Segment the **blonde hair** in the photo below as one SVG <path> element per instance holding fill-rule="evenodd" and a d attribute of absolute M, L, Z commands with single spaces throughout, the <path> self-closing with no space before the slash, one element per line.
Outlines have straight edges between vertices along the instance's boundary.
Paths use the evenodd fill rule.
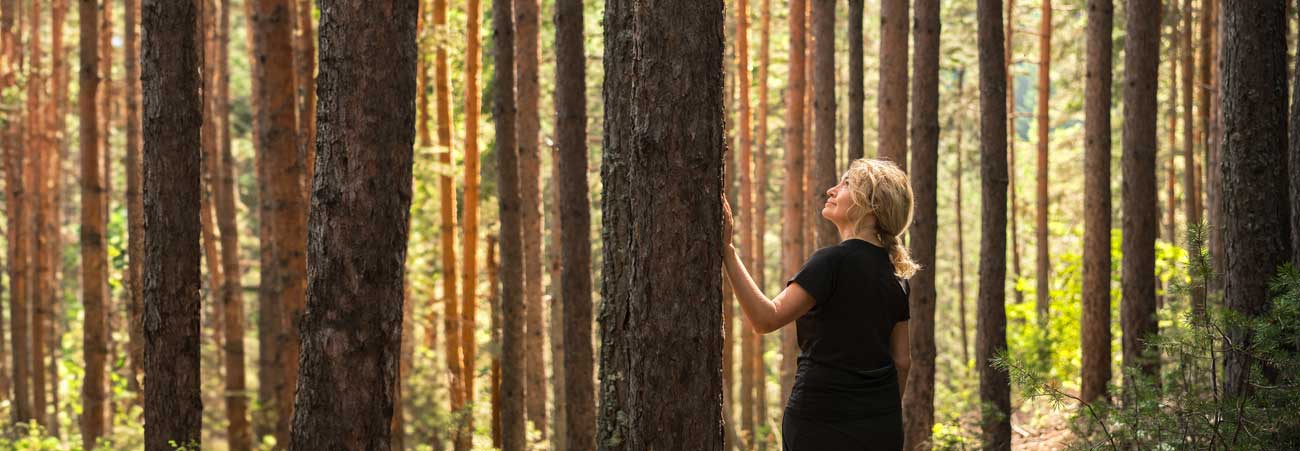
<path fill-rule="evenodd" d="M 866 158 L 853 161 L 844 176 L 851 193 L 853 204 L 848 210 L 848 215 L 854 223 L 855 231 L 868 236 L 875 234 L 888 252 L 897 277 L 909 278 L 920 268 L 912 259 L 908 250 L 901 242 L 901 238 L 912 222 L 913 210 L 913 195 L 908 176 L 894 162 Z M 867 216 L 874 213 L 875 219 L 874 230 L 867 230 Z"/>

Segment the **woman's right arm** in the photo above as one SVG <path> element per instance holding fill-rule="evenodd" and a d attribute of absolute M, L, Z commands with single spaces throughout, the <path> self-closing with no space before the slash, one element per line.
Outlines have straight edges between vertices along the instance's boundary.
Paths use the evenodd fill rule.
<path fill-rule="evenodd" d="M 768 299 L 754 281 L 740 260 L 734 247 L 727 244 L 724 249 L 724 264 L 728 278 L 745 316 L 755 330 L 763 335 L 778 330 L 804 314 L 814 306 L 815 301 L 797 282 L 790 284 L 774 298 Z"/>

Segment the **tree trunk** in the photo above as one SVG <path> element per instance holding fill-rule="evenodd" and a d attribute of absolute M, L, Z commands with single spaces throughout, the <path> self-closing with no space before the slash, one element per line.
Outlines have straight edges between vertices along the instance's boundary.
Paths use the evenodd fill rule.
<path fill-rule="evenodd" d="M 978 0 L 977 7 L 980 87 L 981 191 L 982 206 L 981 215 L 980 275 L 976 355 L 980 378 L 980 399 L 987 407 L 983 410 L 981 422 L 983 449 L 1009 450 L 1011 439 L 1009 374 L 993 367 L 990 359 L 1007 350 L 1005 302 L 1007 174 L 1007 113 L 1006 109 L 1007 65 L 997 59 L 1004 56 L 1000 0 Z"/>
<path fill-rule="evenodd" d="M 904 395 L 906 406 L 904 422 L 906 449 L 921 447 L 930 440 L 934 419 L 934 408 L 936 344 L 935 340 L 936 276 L 935 267 L 938 226 L 937 214 L 939 125 L 938 120 L 939 100 L 940 0 L 925 0 L 916 2 L 915 12 L 914 47 L 916 51 L 913 72 L 915 79 L 912 92 L 911 149 L 913 153 L 911 173 L 916 209 L 910 235 L 911 254 L 922 269 L 912 279 L 910 297 L 910 350 L 912 366 Z"/>
<path fill-rule="evenodd" d="M 1121 317 L 1123 344 L 1123 362 L 1126 367 L 1138 368 L 1147 376 L 1156 377 L 1159 367 L 1159 360 L 1145 358 L 1145 341 L 1157 332 L 1155 309 L 1155 240 L 1158 226 L 1155 171 L 1157 110 L 1156 105 L 1160 27 L 1159 0 L 1132 0 L 1126 6 L 1125 75 L 1122 167 L 1123 171 L 1122 298 Z M 1126 393 L 1132 393 L 1133 380 L 1126 377 L 1124 384 Z"/>
<path fill-rule="evenodd" d="M 1296 70 L 1293 76 L 1292 99 L 1289 129 L 1290 133 L 1289 150 L 1289 171 L 1294 172 L 1300 170 L 1300 70 Z M 1291 230 L 1292 264 L 1300 269 L 1300 207 L 1296 207 L 1300 204 L 1300 177 L 1291 173 L 1290 178 L 1291 219 L 1290 226 Z M 1298 26 L 1297 43 L 1297 52 L 1300 52 L 1300 26 Z M 1300 58 L 1296 58 L 1297 69 L 1300 69 Z"/>
<path fill-rule="evenodd" d="M 747 0 L 738 0 L 736 4 L 735 62 L 736 68 L 735 84 L 738 92 L 738 104 L 737 117 L 739 149 L 737 174 L 739 181 L 738 217 L 740 234 L 737 242 L 742 261 L 749 267 L 753 267 L 755 257 L 754 253 L 753 162 L 751 132 L 750 80 L 748 51 L 749 9 Z M 745 448 L 752 449 L 755 442 L 754 408 L 756 369 L 753 364 L 755 332 L 747 323 L 741 326 L 739 339 L 741 347 L 740 366 L 740 391 L 738 395 L 740 404 L 739 421 L 742 439 L 746 441 Z"/>
<path fill-rule="evenodd" d="M 755 176 L 754 203 L 754 256 L 753 267 L 754 280 L 760 288 L 766 286 L 766 252 L 765 247 L 768 174 L 767 132 L 768 122 L 768 70 L 770 63 L 770 18 L 771 0 L 760 0 L 760 47 L 758 85 L 759 101 L 756 113 L 757 117 L 757 138 L 754 150 L 754 172 Z M 765 351 L 765 337 L 761 334 L 755 334 L 755 351 L 753 363 L 757 378 L 755 382 L 755 424 L 761 427 L 767 425 L 767 373 L 764 359 Z M 758 450 L 767 450 L 767 437 L 758 437 Z"/>
<path fill-rule="evenodd" d="M 815 62 L 813 103 L 814 107 L 814 137 L 815 143 L 812 174 L 807 182 L 807 189 L 811 191 L 809 198 L 824 199 L 823 191 L 836 183 L 837 177 L 835 163 L 835 133 L 834 60 L 834 16 L 835 2 L 831 0 L 810 0 L 812 5 L 812 31 L 815 36 L 814 57 Z M 833 223 L 817 215 L 815 221 L 816 246 L 820 248 L 834 245 L 839 242 L 838 233 Z M 815 212 L 821 211 L 821 202 L 810 203 L 809 208 Z"/>
<path fill-rule="evenodd" d="M 299 156 L 306 163 L 303 175 L 304 192 L 309 202 L 311 179 L 314 173 L 316 146 L 317 93 L 315 76 L 316 62 L 315 36 L 312 20 L 312 6 L 315 2 L 308 0 L 296 0 L 296 7 L 291 8 L 295 17 L 289 18 L 297 30 L 296 42 L 293 49 L 294 85 L 297 91 L 296 96 L 297 115 L 296 119 Z"/>
<path fill-rule="evenodd" d="M 28 397 L 25 360 L 28 356 L 25 350 L 26 318 L 22 315 L 24 303 L 17 301 L 21 296 L 22 279 L 20 269 L 23 262 L 18 257 L 24 255 L 27 241 L 18 233 L 21 228 L 20 213 L 24 211 L 20 201 L 23 195 L 20 146 L 16 139 L 19 127 L 12 121 L 3 121 L 0 137 L 6 150 L 0 158 L 4 158 L 6 183 L 5 202 L 8 207 L 6 231 L 8 270 L 10 284 L 9 311 L 11 346 L 7 349 L 0 343 L 0 350 L 4 350 L 10 358 L 12 368 L 0 363 L 0 381 L 3 385 L 3 397 L 12 403 L 11 418 L 14 423 L 22 422 L 30 418 L 30 402 Z M 13 0 L 2 0 L 0 4 L 0 51 L 3 55 L 5 64 L 0 69 L 0 89 L 8 89 L 16 83 L 15 61 L 18 54 L 14 29 L 17 3 Z"/>
<path fill-rule="evenodd" d="M 173 450 L 169 442 L 199 447 L 202 412 L 200 380 L 200 311 L 199 234 L 201 100 L 199 96 L 200 43 L 196 26 L 199 16 L 195 3 L 146 0 L 143 7 L 142 79 L 144 96 L 144 187 L 146 223 L 153 224 L 145 239 L 145 300 L 146 376 L 145 395 L 145 447 L 149 450 Z M 95 20 L 94 3 L 82 0 L 82 105 L 93 104 L 95 56 L 93 51 Z M 93 147 L 95 120 L 82 121 L 83 168 L 95 164 Z M 83 283 L 88 306 L 103 291 L 87 277 Z M 95 313 L 97 326 L 88 321 L 86 335 L 103 334 L 101 314 Z M 82 207 L 86 221 L 103 215 Z M 88 392 L 85 399 L 103 398 L 101 394 Z M 102 415 L 83 415 L 90 423 Z M 102 380 L 88 374 L 87 380 Z M 90 242 L 83 232 L 82 243 Z M 83 193 L 83 204 L 90 197 Z M 93 185 L 82 187 L 87 192 Z"/>
<path fill-rule="evenodd" d="M 1038 70 L 1037 103 L 1037 132 L 1036 223 L 1036 248 L 1037 260 L 1036 283 L 1037 318 L 1042 335 L 1049 333 L 1047 328 L 1050 306 L 1050 244 L 1048 232 L 1049 182 L 1048 167 L 1051 124 L 1049 120 L 1051 51 L 1052 47 L 1052 7 L 1051 0 L 1042 0 L 1040 25 L 1039 29 L 1040 47 Z"/>
<path fill-rule="evenodd" d="M 524 299 L 527 306 L 525 350 L 525 397 L 527 418 L 541 434 L 542 438 L 547 437 L 546 382 L 544 362 L 545 334 L 543 318 L 542 238 L 540 178 L 540 123 L 538 100 L 541 96 L 539 81 L 539 0 L 514 0 L 517 4 L 515 45 L 517 54 L 518 140 L 523 243 Z"/>
<path fill-rule="evenodd" d="M 381 6 L 326 0 L 321 2 L 321 74 L 319 90 L 323 98 L 317 146 L 318 169 L 313 177 L 313 200 L 307 236 L 311 265 L 308 314 L 302 318 L 302 369 L 295 404 L 290 450 L 336 449 L 365 450 L 388 449 L 400 353 L 405 258 L 409 226 L 415 117 L 416 19 L 418 13 L 415 1 L 384 2 Z M 372 52 L 374 44 L 389 51 Z M 373 124 L 368 127 L 355 127 L 357 123 Z"/>
<path fill-rule="evenodd" d="M 1018 211 L 1016 181 L 1016 162 L 1015 141 L 1018 135 L 1016 118 L 1017 108 L 1014 67 L 1015 62 L 1014 53 L 1013 37 L 1015 30 L 1015 8 L 1016 0 L 1007 0 L 1006 11 L 1004 61 L 1006 77 L 1007 111 L 1007 152 L 1009 165 L 1008 172 L 1009 177 L 1010 235 L 1012 259 L 1012 277 L 1013 287 L 1018 286 L 1018 280 L 1022 275 L 1020 251 L 1018 236 Z M 1017 288 L 1012 288 L 1016 304 L 1023 303 L 1023 292 Z"/>
<path fill-rule="evenodd" d="M 782 192 L 782 234 L 781 257 L 782 261 L 781 280 L 787 280 L 799 270 L 805 257 L 803 237 L 804 233 L 805 203 L 803 174 L 805 165 L 803 144 L 805 131 L 804 113 L 806 25 L 805 16 L 799 13 L 806 9 L 806 0 L 791 0 L 788 18 L 789 37 L 789 81 L 785 92 L 786 114 L 784 134 L 785 148 L 784 161 L 785 179 Z M 799 349 L 796 340 L 795 324 L 792 322 L 781 330 L 781 402 L 782 408 L 788 400 L 793 383 Z"/>
<path fill-rule="evenodd" d="M 85 318 L 84 324 L 85 374 L 82 392 L 83 407 L 82 420 L 83 447 L 90 449 L 105 432 L 105 403 L 106 395 L 105 374 L 108 336 L 105 291 L 107 260 L 104 225 L 105 214 L 101 196 L 104 191 L 99 170 L 98 107 L 95 101 L 98 84 L 98 12 L 94 0 L 82 0 L 80 4 L 80 72 L 79 87 L 81 167 L 81 203 L 82 283 Z M 170 393 L 161 399 L 146 395 L 146 405 L 153 410 L 145 417 L 151 426 L 146 432 L 146 446 L 154 444 L 149 438 L 164 429 L 172 432 L 171 437 L 184 439 L 191 430 L 197 440 L 197 427 L 201 406 L 185 405 L 184 401 L 197 401 L 197 384 L 190 399 L 185 381 L 177 379 L 178 373 L 164 375 L 156 372 L 155 380 L 169 381 L 154 385 Z M 173 264 L 158 266 L 146 282 L 146 289 L 152 288 L 156 297 L 153 307 L 155 312 L 167 311 L 176 315 L 160 316 L 169 320 L 185 318 L 183 312 L 169 309 L 179 305 L 159 305 L 167 288 L 187 286 L 182 259 L 185 251 L 168 254 Z M 177 165 L 186 156 L 184 151 L 167 152 L 169 147 L 164 140 L 178 142 L 188 133 L 165 133 L 163 128 L 155 128 L 154 158 L 145 157 L 157 171 L 166 166 L 168 174 L 174 176 L 191 168 L 194 182 L 198 182 L 197 159 L 193 168 Z M 167 338 L 177 343 L 164 343 L 151 339 L 156 356 L 169 362 L 170 369 L 155 365 L 155 371 L 179 370 L 192 362 L 196 384 L 198 365 L 196 340 L 193 356 L 178 354 L 179 348 L 167 349 L 186 338 L 186 330 L 170 330 Z M 185 30 L 172 30 L 178 40 L 193 39 L 193 9 L 178 8 L 174 11 L 155 11 L 150 25 L 166 28 L 188 26 Z M 194 71 L 195 66 L 186 64 L 183 51 L 168 56 L 180 57 L 178 61 L 164 61 L 154 52 L 144 58 L 145 67 L 156 76 L 177 74 L 187 68 Z M 153 204 L 155 212 L 166 211 L 174 218 L 181 209 L 167 207 L 174 202 L 181 203 L 188 184 L 162 182 L 167 184 L 166 197 L 159 191 L 152 200 L 166 205 Z M 171 247 L 163 240 L 184 237 L 180 229 L 191 224 L 162 224 L 158 230 L 172 229 L 166 238 L 155 237 L 153 248 L 158 252 Z M 153 101 L 160 102 L 164 98 L 182 102 L 189 99 L 162 95 L 171 89 L 182 88 L 183 80 L 168 79 L 177 85 L 152 84 Z M 183 103 L 169 105 L 174 113 L 172 120 L 198 119 L 198 110 L 186 111 Z M 155 333 L 183 324 L 183 320 L 164 325 L 155 323 L 152 328 Z M 197 85 L 189 85 L 193 90 L 183 91 L 197 100 Z M 197 246 L 194 250 L 194 275 L 197 276 Z M 168 418 L 149 419 L 163 412 L 169 412 Z M 184 46 L 181 42 L 171 42 L 170 47 Z M 196 232 L 192 244 L 199 244 Z M 160 40 L 154 39 L 150 43 L 161 44 Z M 165 267 L 170 274 L 160 274 Z M 169 301 L 182 296 L 168 296 Z M 186 117 L 184 113 L 194 113 L 193 117 Z M 195 308 L 193 312 L 195 321 L 198 313 Z M 198 136 L 195 122 L 194 137 Z M 153 173 L 161 180 L 162 174 Z M 146 27 L 155 31 L 161 28 Z M 156 122 L 155 127 L 165 124 Z M 195 420 L 191 425 L 186 420 Z"/>
<path fill-rule="evenodd" d="M 501 392 L 502 399 L 501 420 L 502 450 L 507 451 L 523 451 L 527 446 L 525 415 L 526 373 L 528 366 L 524 356 L 526 343 L 532 341 L 525 335 L 531 304 L 524 299 L 525 291 L 524 259 L 520 179 L 521 167 L 517 143 L 515 87 L 513 0 L 492 0 L 493 51 L 494 55 L 493 116 L 497 162 L 502 261 L 502 293 L 501 300 L 503 319 L 509 319 L 502 333 L 502 360 L 507 366 L 502 369 Z M 536 209 L 537 205 L 529 205 L 528 209 Z M 474 290 L 467 288 L 467 293 L 472 294 Z"/>
<path fill-rule="evenodd" d="M 864 43 L 863 34 L 864 0 L 848 0 L 848 56 L 849 74 L 848 99 L 849 103 L 847 124 L 848 138 L 847 154 L 850 161 L 864 157 L 864 105 L 865 101 L 864 82 Z M 885 93 L 881 90 L 878 107 L 883 107 Z M 886 18 L 882 15 L 882 35 L 884 34 L 883 27 Z M 877 112 L 883 122 L 883 110 Z M 880 76 L 882 89 L 885 76 Z M 898 101 L 897 96 L 893 96 L 889 100 Z M 884 51 L 884 42 L 882 38 L 881 50 Z M 886 8 L 882 2 L 882 12 Z M 890 33 L 897 32 L 893 28 Z"/>
<path fill-rule="evenodd" d="M 591 252 L 590 205 L 587 180 L 588 160 L 586 141 L 586 107 L 585 60 L 583 34 L 583 2 L 579 0 L 557 0 L 554 15 L 556 34 L 556 87 L 555 96 L 558 157 L 555 162 L 559 176 L 556 180 L 559 196 L 562 274 L 560 298 L 563 302 L 564 372 L 565 442 L 567 449 L 582 450 L 595 449 L 595 413 L 594 364 L 592 340 Z"/>
<path fill-rule="evenodd" d="M 1089 403 L 1107 395 L 1107 386 L 1111 379 L 1111 300 L 1110 296 L 1112 268 L 1111 259 L 1111 109 L 1113 42 L 1113 0 L 1089 0 L 1086 45 L 1085 113 L 1084 242 L 1081 333 L 1082 337 L 1082 398 Z"/>
<path fill-rule="evenodd" d="M 497 241 L 495 235 L 488 235 L 486 248 L 487 256 L 486 260 L 488 283 L 488 302 L 490 309 L 490 329 L 491 345 L 495 347 L 501 344 L 501 307 L 496 255 Z M 501 361 L 500 353 L 491 354 L 490 383 L 491 424 L 490 429 L 493 448 L 500 448 L 502 444 L 501 427 Z"/>
<path fill-rule="evenodd" d="M 479 24 L 481 20 L 480 0 L 467 0 L 467 44 L 465 56 L 465 118 L 466 132 L 464 138 L 465 151 L 463 158 L 465 169 L 463 224 L 463 267 L 461 288 L 462 292 L 459 329 L 461 350 L 461 382 L 465 406 L 472 406 L 474 397 L 475 356 L 477 351 L 476 337 L 477 273 L 478 211 L 479 207 L 479 160 L 478 129 L 480 102 L 478 82 L 480 67 L 480 45 Z M 473 448 L 473 412 L 463 417 L 463 444 L 458 440 L 458 451 Z M 503 259 L 511 258 L 503 253 Z"/>
<path fill-rule="evenodd" d="M 1193 62 L 1192 31 L 1192 15 L 1191 0 L 1183 0 L 1182 61 L 1182 73 L 1183 135 L 1184 172 L 1185 210 L 1187 224 L 1199 224 L 1201 220 L 1200 192 L 1196 178 L 1196 173 L 1193 114 L 1193 89 L 1195 66 Z M 1192 293 L 1194 298 L 1193 305 L 1200 305 L 1204 300 L 1199 298 L 1203 295 L 1197 290 Z"/>
<path fill-rule="evenodd" d="M 304 310 L 306 285 L 306 199 L 301 182 L 304 166 L 296 142 L 295 129 L 293 78 L 292 18 L 289 0 L 258 0 L 255 4 L 254 46 L 260 83 L 256 95 L 259 108 L 256 112 L 261 125 L 258 140 L 267 165 L 269 214 L 271 234 L 270 249 L 273 259 L 277 303 L 282 310 L 280 333 L 275 341 L 277 345 L 275 365 L 282 370 L 283 380 L 278 381 L 275 403 L 277 443 L 289 443 L 291 420 L 295 403 L 294 392 L 298 384 L 301 339 L 300 324 Z"/>
<path fill-rule="evenodd" d="M 45 427 L 48 421 L 45 373 L 43 369 L 46 343 L 43 339 L 49 318 L 49 309 L 47 302 L 49 265 L 44 256 L 50 243 L 43 229 L 46 213 L 43 200 L 46 190 L 45 159 L 50 147 L 45 138 L 47 130 L 42 98 L 45 91 L 44 67 L 42 61 L 40 7 L 36 2 L 29 7 L 28 67 L 26 107 L 26 118 L 27 124 L 24 151 L 32 155 L 26 160 L 27 206 L 30 212 L 23 220 L 28 221 L 32 238 L 30 261 L 29 286 L 31 290 L 27 299 L 31 310 L 31 334 L 28 338 L 31 352 L 30 368 L 33 417 L 37 424 Z"/>
<path fill-rule="evenodd" d="M 128 387 L 140 397 L 144 363 L 143 358 L 144 349 L 142 317 L 143 311 L 143 263 L 144 251 L 143 208 L 141 188 L 142 179 L 140 105 L 140 71 L 138 63 L 139 48 L 137 27 L 140 11 L 138 0 L 125 0 L 125 47 L 132 57 L 124 58 L 126 73 L 126 186 L 125 192 L 128 229 L 128 292 L 129 330 L 128 353 L 130 366 Z"/>
<path fill-rule="evenodd" d="M 44 199 L 48 211 L 43 229 L 50 242 L 44 256 L 51 270 L 48 276 L 50 289 L 46 292 L 49 297 L 50 322 L 44 339 L 48 341 L 49 357 L 43 369 L 48 371 L 50 386 L 50 418 L 47 422 L 51 436 L 60 437 L 59 419 L 59 374 L 61 342 L 62 334 L 59 326 L 62 322 L 63 300 L 60 282 L 63 270 L 61 226 L 64 220 L 61 208 L 64 178 L 68 176 L 63 169 L 63 160 L 67 158 L 66 123 L 68 88 L 70 77 L 64 40 L 65 26 L 68 4 L 66 0 L 56 0 L 51 7 L 51 97 L 46 109 L 50 131 L 50 152 L 47 157 L 47 173 L 49 189 Z"/>
<path fill-rule="evenodd" d="M 444 40 L 436 40 L 434 67 L 434 83 L 436 94 L 435 110 L 437 125 L 439 163 L 448 170 L 439 175 L 440 216 L 440 256 L 441 260 L 444 333 L 444 355 L 447 371 L 450 411 L 457 415 L 464 406 L 464 392 L 460 377 L 460 339 L 455 238 L 456 225 L 455 216 L 455 188 L 452 178 L 454 171 L 451 155 L 451 121 L 448 58 Z M 447 0 L 433 0 L 433 32 L 437 35 L 446 32 L 448 7 Z M 453 435 L 456 451 L 468 450 L 468 431 L 458 427 Z M 475 110 L 467 114 L 477 115 Z M 467 170 L 470 162 L 466 160 Z"/>
<path fill-rule="evenodd" d="M 549 350 L 551 357 L 550 393 L 554 400 L 553 413 L 550 418 L 552 430 L 550 437 L 550 447 L 555 450 L 566 449 L 565 440 L 567 433 L 565 420 L 566 400 L 564 361 L 564 317 L 561 293 L 562 287 L 562 226 L 560 220 L 559 190 L 558 183 L 561 179 L 558 162 L 559 158 L 558 148 L 553 144 L 548 146 L 552 164 L 550 168 L 549 181 L 545 186 L 543 195 L 547 201 L 543 220 L 551 238 L 545 250 L 545 256 L 549 282 L 546 290 L 549 296 L 548 309 Z"/>
<path fill-rule="evenodd" d="M 1220 275 L 1218 280 L 1206 281 L 1211 284 L 1208 290 L 1221 291 L 1226 258 L 1224 254 L 1224 229 L 1221 164 L 1223 135 L 1221 76 L 1219 64 L 1221 60 L 1222 36 L 1219 20 L 1221 7 L 1217 0 L 1209 0 L 1209 6 L 1213 8 L 1208 15 L 1209 19 L 1208 27 L 1211 31 L 1208 42 L 1209 51 L 1208 68 L 1202 68 L 1203 73 L 1208 73 L 1209 93 L 1203 93 L 1203 98 L 1208 104 L 1207 166 L 1215 169 L 1208 172 L 1206 180 L 1207 211 L 1208 224 L 1206 237 L 1213 273 Z"/>
<path fill-rule="evenodd" d="M 1291 259 L 1289 222 L 1292 205 L 1288 202 L 1289 178 L 1286 168 L 1286 43 L 1287 17 L 1284 2 L 1225 2 L 1221 16 L 1223 21 L 1223 105 L 1224 144 L 1222 148 L 1223 213 L 1226 263 L 1224 291 L 1225 306 L 1246 318 L 1260 316 L 1268 308 L 1270 297 L 1269 285 L 1278 267 Z M 1226 333 L 1231 347 L 1225 344 L 1223 392 L 1228 396 L 1246 396 L 1254 391 L 1248 381 L 1254 359 L 1242 350 L 1253 342 L 1249 329 L 1230 327 Z M 1264 374 L 1271 377 L 1269 367 Z"/>
<path fill-rule="evenodd" d="M 1166 166 L 1166 177 L 1165 181 L 1166 193 L 1165 208 L 1163 212 L 1165 217 L 1165 239 L 1171 243 L 1177 243 L 1175 214 L 1177 203 L 1175 189 L 1177 143 L 1176 139 L 1177 121 L 1178 115 L 1177 111 L 1179 99 L 1178 82 L 1179 48 L 1181 41 L 1178 37 L 1178 30 L 1177 21 L 1172 21 L 1169 36 L 1170 40 L 1169 77 L 1169 107 L 1167 115 L 1168 151 L 1168 160 Z M 1174 5 L 1170 4 L 1168 15 L 1175 15 Z M 1188 198 L 1191 190 L 1187 190 Z"/>
<path fill-rule="evenodd" d="M 878 142 L 877 157 L 896 162 L 900 168 L 907 169 L 908 107 L 908 46 L 909 4 L 908 0 L 881 0 L 881 35 L 879 51 L 880 65 L 879 89 L 877 98 L 878 106 Z M 833 76 L 826 79 L 833 81 Z"/>
<path fill-rule="evenodd" d="M 604 259 L 601 320 L 601 404 L 597 424 L 598 450 L 689 449 L 720 451 L 723 445 L 720 314 L 721 266 L 719 213 L 724 160 L 723 101 L 723 5 L 719 2 L 675 0 L 660 4 L 653 13 L 630 0 L 608 0 L 605 18 L 608 35 L 627 38 L 606 40 L 605 127 L 606 152 L 602 164 Z M 674 47 L 652 45 L 679 35 L 698 37 Z M 696 184 L 662 184 L 663 180 L 701 180 Z M 678 393 L 674 399 L 662 399 L 661 393 Z M 676 67 L 664 72 L 656 67 Z M 681 277 L 684 268 L 691 276 Z"/>
<path fill-rule="evenodd" d="M 960 328 L 962 340 L 962 365 L 966 365 L 970 360 L 967 327 L 966 300 L 965 258 L 963 216 L 962 209 L 963 197 L 962 184 L 964 176 L 963 166 L 966 159 L 963 143 L 963 127 L 955 124 L 957 161 L 955 184 L 956 195 L 954 204 L 956 220 L 958 257 L 957 261 L 958 269 L 958 289 Z M 956 97 L 960 102 L 964 97 L 964 82 L 967 69 L 963 66 L 957 70 L 957 88 Z"/>

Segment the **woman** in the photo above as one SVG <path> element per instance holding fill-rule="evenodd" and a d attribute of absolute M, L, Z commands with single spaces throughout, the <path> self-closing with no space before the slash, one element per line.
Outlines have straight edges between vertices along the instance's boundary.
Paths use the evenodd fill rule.
<path fill-rule="evenodd" d="M 753 281 L 731 245 L 733 218 L 724 199 L 724 261 L 726 272 L 749 323 L 760 333 L 770 333 L 797 319 L 799 350 L 798 369 L 782 422 L 784 451 L 901 449 L 903 445 L 901 402 L 909 367 L 907 279 L 918 269 L 900 240 L 912 220 L 912 194 L 907 175 L 889 161 L 861 159 L 853 162 L 838 184 L 826 191 L 827 199 L 821 216 L 834 223 L 839 233 L 840 244 L 816 251 L 776 298 L 768 299 Z"/>

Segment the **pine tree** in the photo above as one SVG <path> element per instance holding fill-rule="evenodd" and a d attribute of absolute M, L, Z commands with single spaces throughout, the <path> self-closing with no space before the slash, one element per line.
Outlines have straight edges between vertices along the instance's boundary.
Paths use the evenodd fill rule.
<path fill-rule="evenodd" d="M 1148 376 L 1156 376 L 1159 366 L 1156 360 L 1143 358 L 1146 340 L 1157 332 L 1155 312 L 1155 242 L 1157 230 L 1157 209 L 1155 171 L 1156 135 L 1156 92 L 1158 71 L 1160 6 L 1158 0 L 1134 0 L 1126 4 L 1125 75 L 1122 167 L 1123 171 L 1123 242 L 1121 323 L 1123 332 L 1123 361 L 1125 366 L 1139 369 Z M 1124 385 L 1130 393 L 1135 382 L 1127 377 Z"/>
<path fill-rule="evenodd" d="M 980 278 L 977 316 L 976 363 L 980 376 L 980 400 L 989 407 L 983 408 L 981 423 L 983 448 L 988 449 L 1009 450 L 1011 439 L 1009 374 L 991 365 L 991 358 L 1007 350 L 1005 302 L 1007 174 L 1007 113 L 1006 109 L 1007 65 L 999 59 L 1004 56 L 1000 0 L 978 0 L 977 7 L 980 87 L 981 193 L 982 204 L 981 213 Z"/>
<path fill-rule="evenodd" d="M 1105 395 L 1111 379 L 1111 309 L 1110 294 L 1111 272 L 1111 128 L 1110 117 L 1111 101 L 1113 30 L 1113 0 L 1089 0 L 1086 46 L 1087 76 L 1085 90 L 1085 113 L 1084 242 L 1081 333 L 1082 339 L 1082 399 L 1091 402 Z"/>

